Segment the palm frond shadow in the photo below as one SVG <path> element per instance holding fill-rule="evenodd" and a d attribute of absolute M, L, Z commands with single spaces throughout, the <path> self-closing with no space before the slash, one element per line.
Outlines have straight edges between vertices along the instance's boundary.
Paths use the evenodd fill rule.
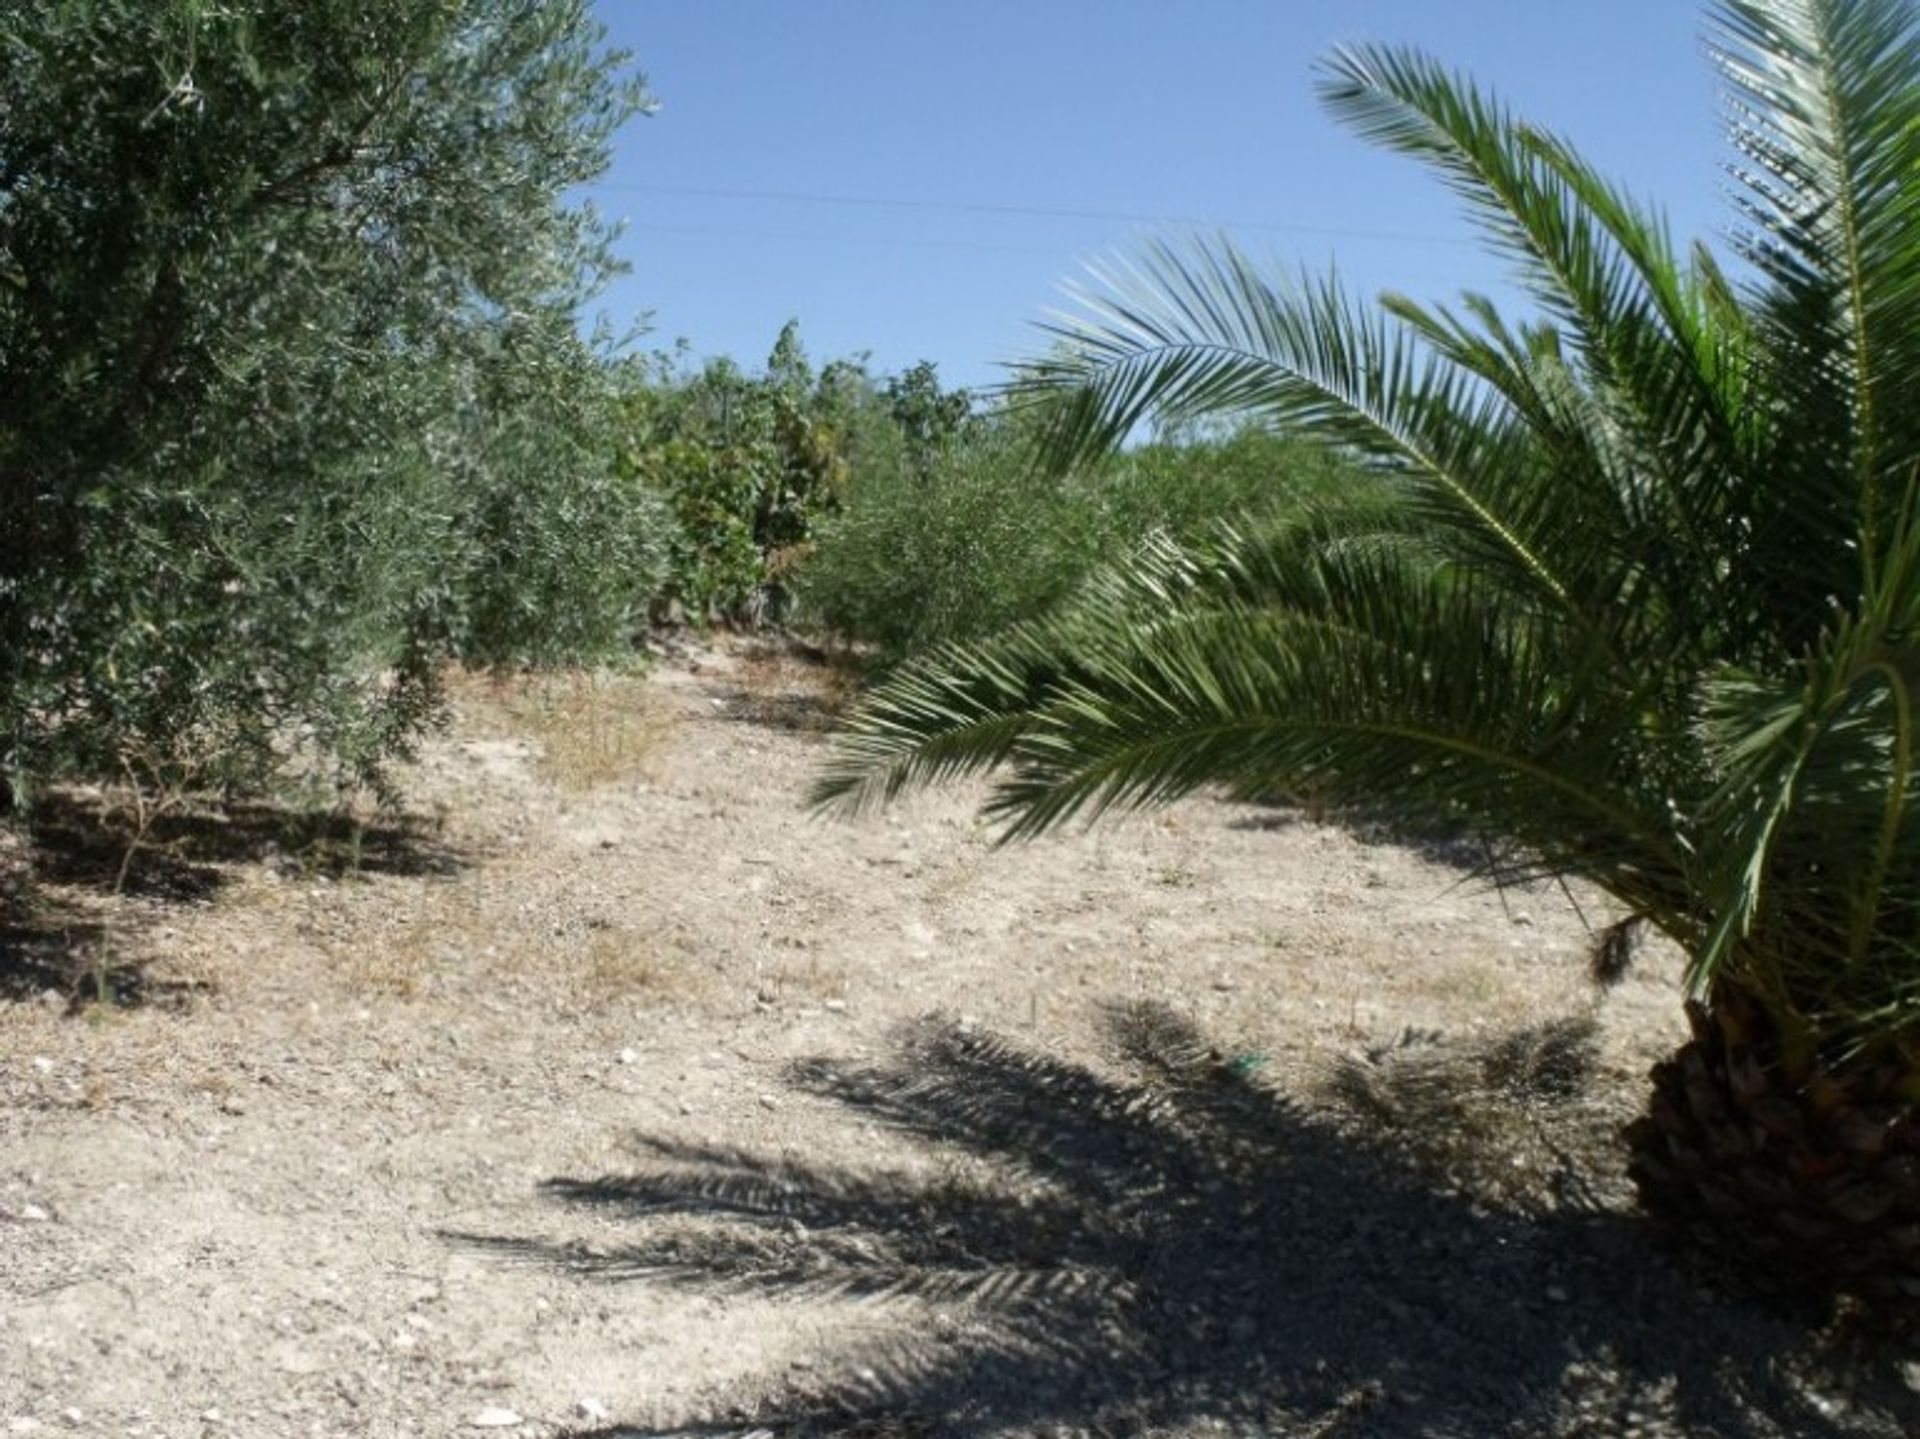
<path fill-rule="evenodd" d="M 1111 1013 L 1112 1075 L 935 1020 L 915 1029 L 887 1064 L 808 1062 L 793 1069 L 791 1083 L 864 1119 L 927 1138 L 955 1158 L 940 1179 L 854 1170 L 658 1139 L 643 1141 L 654 1162 L 640 1173 L 549 1181 L 556 1203 L 632 1221 L 636 1236 L 618 1247 L 496 1236 L 449 1236 L 517 1259 L 554 1265 L 597 1281 L 637 1280 L 776 1298 L 894 1300 L 898 1317 L 885 1341 L 854 1340 L 802 1388 L 771 1376 L 764 1406 L 663 1428 L 612 1427 L 603 1436 L 682 1433 L 1027 1433 L 1045 1427 L 1123 1434 L 1213 1420 L 1275 1432 L 1381 1436 L 1615 1434 L 1653 1414 L 1691 1435 L 1735 1438 L 1911 1433 L 1913 1396 L 1856 1363 L 1845 1409 L 1814 1394 L 1836 1379 L 1802 1325 L 1703 1292 L 1649 1254 L 1632 1220 L 1601 1208 L 1529 1214 L 1446 1193 L 1401 1157 L 1293 1104 L 1221 1063 L 1189 1025 L 1161 1008 L 1127 1008 Z"/>

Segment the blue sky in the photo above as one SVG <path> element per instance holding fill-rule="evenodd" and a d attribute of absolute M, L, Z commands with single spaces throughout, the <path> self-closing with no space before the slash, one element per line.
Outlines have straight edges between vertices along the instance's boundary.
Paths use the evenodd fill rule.
<path fill-rule="evenodd" d="M 618 323 L 651 314 L 650 348 L 687 339 L 696 355 L 728 354 L 756 368 L 789 317 L 817 360 L 866 351 L 881 370 L 932 358 L 950 384 L 985 384 L 1039 343 L 1034 326 L 1083 263 L 1167 230 L 1221 228 L 1276 265 L 1337 266 L 1357 287 L 1442 298 L 1468 287 L 1499 291 L 1498 266 L 1474 245 L 1443 188 L 1413 162 L 1372 149 L 1324 115 L 1314 95 L 1313 60 L 1344 39 L 1411 42 L 1469 70 L 1531 118 L 1571 137 L 1599 166 L 1666 208 L 1680 235 L 1710 234 L 1722 221 L 1716 92 L 1701 46 L 1703 12 L 1682 0 L 948 0 L 597 0 L 600 16 L 649 78 L 663 108 L 626 129 L 596 203 L 629 224 L 619 249 L 632 268 L 602 301 Z"/>

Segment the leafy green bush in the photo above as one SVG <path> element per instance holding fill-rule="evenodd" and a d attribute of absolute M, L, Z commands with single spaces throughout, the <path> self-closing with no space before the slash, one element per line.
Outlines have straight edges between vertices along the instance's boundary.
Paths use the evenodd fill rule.
<path fill-rule="evenodd" d="M 876 465 L 855 473 L 839 511 L 821 523 L 813 550 L 798 576 L 801 620 L 873 649 L 888 662 L 942 642 L 980 638 L 1060 603 L 1100 562 L 1120 557 L 1154 533 L 1191 534 L 1225 518 L 1286 505 L 1331 485 L 1365 483 L 1355 470 L 1328 452 L 1253 431 L 1222 438 L 1148 444 L 1101 467 L 1056 480 L 1035 472 L 1031 439 L 1018 419 L 1002 416 L 980 423 L 964 442 L 947 447 L 926 466 Z"/>
<path fill-rule="evenodd" d="M 729 361 L 714 361 L 691 375 L 677 374 L 673 355 L 634 368 L 625 407 L 624 468 L 661 496 L 676 520 L 663 603 L 691 621 L 779 621 L 789 609 L 787 570 L 810 547 L 818 519 L 834 509 L 854 470 L 897 465 L 913 446 L 931 448 L 955 397 L 941 395 L 929 364 L 880 389 L 861 363 L 837 360 L 814 372 L 791 322 L 783 328 L 762 375 L 750 376 Z"/>
<path fill-rule="evenodd" d="M 574 337 L 570 323 L 539 340 L 540 353 L 502 355 L 488 378 L 498 392 L 477 408 L 462 449 L 472 458 L 474 475 L 461 536 L 466 561 L 459 577 L 457 649 L 467 662 L 492 667 L 592 663 L 625 653 L 648 622 L 651 603 L 666 584 L 678 529 L 662 497 L 629 467 L 619 464 L 620 392 L 613 369 Z"/>
<path fill-rule="evenodd" d="M 78 773 L 257 788 L 290 768 L 364 782 L 434 714 L 438 663 L 464 643 L 487 655 L 574 653 L 608 635 L 627 595 L 579 620 L 576 588 L 557 583 L 616 500 L 562 390 L 593 367 L 571 328 L 577 305 L 610 263 L 604 226 L 563 198 L 604 168 L 610 134 L 644 99 L 579 0 L 306 0 L 295 6 L 260 0 L 22 0 L 0 22 L 0 441 L 0 811 L 40 782 Z"/>

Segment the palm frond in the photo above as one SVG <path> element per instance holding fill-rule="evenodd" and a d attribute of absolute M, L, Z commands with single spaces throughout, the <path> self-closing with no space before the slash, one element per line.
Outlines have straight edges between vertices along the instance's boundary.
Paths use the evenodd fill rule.
<path fill-rule="evenodd" d="M 1685 945 L 1700 989 L 1736 988 L 1763 1004 L 1783 1036 L 1827 1052 L 1920 1027 L 1920 810 L 1913 802 L 1920 683 L 1920 331 L 1920 9 L 1907 0 L 1719 0 L 1712 48 L 1727 82 L 1748 280 L 1736 282 L 1705 247 L 1680 248 L 1661 216 L 1462 78 L 1416 51 L 1357 46 L 1328 60 L 1322 97 L 1364 136 L 1437 168 L 1544 313 L 1511 323 L 1482 295 L 1430 306 L 1396 294 L 1365 308 L 1334 279 L 1273 279 L 1225 241 L 1157 245 L 1102 270 L 1050 330 L 1059 348 L 1025 370 L 1020 392 L 1055 407 L 1048 457 L 1059 466 L 1120 445 L 1147 419 L 1249 418 L 1329 440 L 1384 480 L 1368 491 L 1198 544 L 1156 546 L 1099 579 L 1067 606 L 984 645 L 929 654 L 880 684 L 855 710 L 820 794 L 854 804 L 958 772 L 997 771 L 990 807 L 1011 837 L 1212 787 L 1247 796 L 1310 787 L 1333 804 L 1386 808 L 1413 825 L 1460 826 L 1504 844 L 1529 874 L 1582 873 Z"/>
<path fill-rule="evenodd" d="M 1896 0 L 1722 0 L 1717 9 L 1712 51 L 1727 85 L 1738 206 L 1747 224 L 1741 247 L 1771 286 L 1757 298 L 1781 358 L 1780 382 L 1793 393 L 1802 494 L 1857 518 L 1864 564 L 1874 564 L 1881 530 L 1920 462 L 1920 415 L 1906 398 L 1920 378 L 1920 161 L 1920 21 L 1913 6 Z"/>

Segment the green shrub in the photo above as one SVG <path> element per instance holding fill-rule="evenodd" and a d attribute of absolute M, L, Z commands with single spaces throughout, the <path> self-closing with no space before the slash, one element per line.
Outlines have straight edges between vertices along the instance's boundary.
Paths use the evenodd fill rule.
<path fill-rule="evenodd" d="M 1334 484 L 1364 484 L 1357 471 L 1328 452 L 1258 433 L 1146 445 L 1101 467 L 1056 480 L 1035 473 L 1029 437 L 1015 418 L 999 417 L 979 425 L 965 442 L 947 448 L 926 466 L 874 465 L 854 474 L 839 511 L 819 524 L 815 545 L 797 579 L 801 620 L 833 635 L 869 646 L 887 663 L 941 642 L 982 638 L 1020 619 L 1045 611 L 1069 595 L 1100 562 L 1119 557 L 1156 532 L 1187 535 L 1228 517 L 1285 505 Z"/>
<path fill-rule="evenodd" d="M 459 583 L 457 649 L 462 659 L 488 668 L 589 664 L 624 655 L 647 624 L 652 601 L 666 584 L 678 529 L 662 497 L 629 467 L 619 463 L 619 391 L 614 370 L 579 342 L 570 323 L 539 339 L 540 353 L 501 355 L 488 378 L 496 393 L 477 408 L 461 448 L 471 457 L 473 474 L 461 537 L 466 559 Z"/>
<path fill-rule="evenodd" d="M 762 375 L 748 375 L 728 360 L 714 361 L 689 376 L 676 371 L 677 356 L 660 357 L 632 369 L 625 404 L 624 468 L 660 496 L 676 520 L 662 604 L 691 622 L 779 622 L 791 607 L 787 576 L 794 559 L 810 548 L 818 521 L 836 508 L 852 472 L 897 466 L 905 455 L 932 452 L 957 398 L 940 393 L 931 365 L 921 365 L 881 390 L 861 363 L 838 360 L 813 371 L 791 322 L 783 328 Z"/>
<path fill-rule="evenodd" d="M 305 0 L 293 6 L 261 0 L 22 0 L 0 22 L 0 449 L 0 811 L 43 781 L 84 774 L 256 789 L 291 770 L 364 783 L 434 715 L 438 664 L 466 642 L 487 655 L 573 653 L 606 637 L 629 597 L 580 612 L 572 579 L 594 525 L 620 507 L 603 474 L 613 455 L 575 436 L 564 384 L 593 368 L 571 328 L 577 306 L 610 263 L 605 227 L 565 198 L 603 169 L 610 134 L 644 99 L 580 0 Z"/>

